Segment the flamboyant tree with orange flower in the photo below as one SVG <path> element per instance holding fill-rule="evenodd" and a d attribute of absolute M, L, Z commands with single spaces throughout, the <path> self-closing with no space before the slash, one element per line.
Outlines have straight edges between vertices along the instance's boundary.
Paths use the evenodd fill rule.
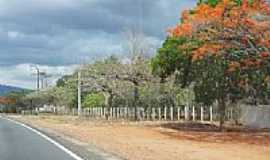
<path fill-rule="evenodd" d="M 2 105 L 6 105 L 15 104 L 16 102 L 16 100 L 14 99 L 4 97 L 0 97 L 0 104 Z"/>
<path fill-rule="evenodd" d="M 163 78 L 176 73 L 177 81 L 183 87 L 191 86 L 194 90 L 197 103 L 212 104 L 218 101 L 220 117 L 220 125 L 222 129 L 224 123 L 225 111 L 227 103 L 236 101 L 247 98 L 251 98 L 257 103 L 268 103 L 270 96 L 270 4 L 264 0 L 200 0 L 195 8 L 190 10 L 184 11 L 180 23 L 174 27 L 169 29 L 169 34 L 162 47 L 158 51 L 158 55 L 152 60 L 153 71 Z"/>

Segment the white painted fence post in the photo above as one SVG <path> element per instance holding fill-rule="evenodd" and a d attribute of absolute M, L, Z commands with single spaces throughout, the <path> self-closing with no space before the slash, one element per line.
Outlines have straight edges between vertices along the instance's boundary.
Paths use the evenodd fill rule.
<path fill-rule="evenodd" d="M 117 120 L 119 116 L 118 110 L 119 112 L 119 110 L 118 106 L 115 110 L 116 115 L 115 113 L 115 116 Z"/>
<path fill-rule="evenodd" d="M 166 122 L 167 118 L 167 107 L 164 107 L 164 119 Z"/>
<path fill-rule="evenodd" d="M 114 118 L 117 119 L 117 108 L 114 108 Z"/>
<path fill-rule="evenodd" d="M 210 122 L 213 122 L 213 108 L 214 107 L 210 106 Z"/>
<path fill-rule="evenodd" d="M 148 122 L 151 118 L 150 117 L 149 111 L 149 108 L 147 108 L 146 111 L 146 118 Z"/>
<path fill-rule="evenodd" d="M 170 116 L 172 122 L 174 119 L 174 108 L 172 106 L 170 109 L 171 113 L 170 111 L 171 115 Z"/>
<path fill-rule="evenodd" d="M 155 121 L 156 113 L 155 112 L 155 108 L 153 106 L 152 111 L 152 120 Z"/>
<path fill-rule="evenodd" d="M 91 107 L 91 115 L 92 119 L 94 116 L 94 109 L 95 108 Z"/>
<path fill-rule="evenodd" d="M 103 107 L 100 107 L 100 118 L 104 117 L 103 116 Z"/>
<path fill-rule="evenodd" d="M 193 121 L 196 121 L 196 118 L 195 115 L 196 117 L 195 112 L 195 106 L 192 106 L 192 113 Z"/>
<path fill-rule="evenodd" d="M 93 107 L 89 108 L 89 117 L 93 118 L 92 117 L 92 108 Z"/>
<path fill-rule="evenodd" d="M 188 121 L 189 119 L 189 112 L 188 114 L 189 110 L 189 107 L 187 106 L 185 106 L 185 120 Z"/>
<path fill-rule="evenodd" d="M 161 118 L 161 108 L 159 106 L 158 111 L 158 116 L 160 117 L 158 117 L 160 122 Z"/>
<path fill-rule="evenodd" d="M 103 109 L 103 117 L 105 120 L 106 116 L 106 107 L 102 107 Z"/>
<path fill-rule="evenodd" d="M 233 108 L 230 108 L 230 120 L 233 120 Z"/>
<path fill-rule="evenodd" d="M 180 120 L 180 107 L 178 107 L 177 110 L 177 118 L 179 122 Z"/>
<path fill-rule="evenodd" d="M 144 122 L 145 118 L 145 108 L 143 106 L 142 111 L 142 119 Z"/>
<path fill-rule="evenodd" d="M 205 107 L 201 106 L 201 122 L 205 121 L 204 120 L 204 108 Z"/>
<path fill-rule="evenodd" d="M 128 107 L 125 107 L 125 118 L 128 119 Z"/>
<path fill-rule="evenodd" d="M 113 118 L 113 108 L 111 106 L 110 111 L 110 116 L 112 120 Z"/>

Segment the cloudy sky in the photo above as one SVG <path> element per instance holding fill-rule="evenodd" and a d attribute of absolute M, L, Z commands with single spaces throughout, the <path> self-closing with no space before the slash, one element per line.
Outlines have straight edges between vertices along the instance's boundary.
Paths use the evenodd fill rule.
<path fill-rule="evenodd" d="M 42 70 L 57 75 L 73 72 L 72 71 L 78 63 L 89 61 L 95 59 L 102 58 L 112 54 L 124 56 L 122 32 L 127 28 L 138 28 L 138 26 L 142 26 L 144 34 L 158 45 L 163 41 L 166 36 L 166 30 L 169 26 L 173 26 L 178 22 L 180 11 L 195 6 L 196 0 L 0 0 L 0 84 L 6 84 L 30 88 L 35 88 L 35 80 L 33 75 L 30 74 L 34 72 L 32 65 L 34 64 L 39 65 Z"/>

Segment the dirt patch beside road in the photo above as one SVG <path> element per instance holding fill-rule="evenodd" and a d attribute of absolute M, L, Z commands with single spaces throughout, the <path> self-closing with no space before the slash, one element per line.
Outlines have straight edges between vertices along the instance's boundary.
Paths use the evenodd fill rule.
<path fill-rule="evenodd" d="M 75 117 L 59 116 L 17 116 L 13 118 L 29 123 L 30 123 L 34 126 L 51 129 L 57 132 L 74 138 L 80 141 L 95 145 L 100 148 L 118 155 L 129 160 L 243 160 L 270 160 L 270 132 L 266 130 L 258 131 L 247 131 L 233 130 L 230 132 L 221 133 L 210 130 L 190 130 L 194 124 L 188 124 L 189 126 L 183 126 L 183 124 L 161 124 L 152 122 L 144 123 L 133 123 L 115 122 L 111 123 L 103 121 L 92 121 L 79 119 Z"/>

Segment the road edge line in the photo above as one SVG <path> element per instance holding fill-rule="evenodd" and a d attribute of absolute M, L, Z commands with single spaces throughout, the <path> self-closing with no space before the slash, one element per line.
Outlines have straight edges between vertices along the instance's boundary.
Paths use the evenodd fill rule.
<path fill-rule="evenodd" d="M 33 132 L 46 140 L 57 147 L 76 160 L 85 160 L 79 156 L 75 153 L 70 150 L 58 142 L 57 142 L 51 138 L 37 130 L 23 123 L 16 121 L 15 120 L 0 116 L 0 120 L 2 117 L 2 119 L 7 120 L 11 122 L 21 126 Z"/>

